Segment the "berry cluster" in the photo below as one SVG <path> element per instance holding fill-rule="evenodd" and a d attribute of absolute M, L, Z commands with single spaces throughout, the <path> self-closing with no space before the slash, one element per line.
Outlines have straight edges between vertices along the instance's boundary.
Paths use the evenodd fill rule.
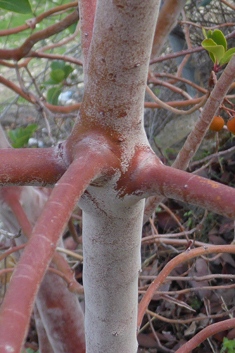
<path fill-rule="evenodd" d="M 213 119 L 209 128 L 210 130 L 218 132 L 218 131 L 222 130 L 225 124 L 225 123 L 224 119 L 220 116 L 215 116 Z M 228 130 L 234 134 L 235 134 L 235 117 L 231 118 L 233 119 L 228 120 L 227 125 Z"/>

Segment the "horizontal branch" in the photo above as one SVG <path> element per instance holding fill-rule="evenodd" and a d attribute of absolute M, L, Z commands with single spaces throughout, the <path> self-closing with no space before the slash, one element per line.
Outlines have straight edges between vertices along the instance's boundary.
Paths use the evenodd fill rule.
<path fill-rule="evenodd" d="M 9 80 L 8 80 L 0 75 L 0 83 L 1 83 L 10 89 L 18 94 L 23 98 L 29 102 L 33 104 L 37 104 L 37 103 L 34 97 L 33 97 L 29 94 L 28 96 L 26 93 L 25 94 L 21 88 Z M 69 106 L 58 106 L 47 103 L 41 102 L 43 104 L 50 110 L 54 112 L 61 113 L 70 113 L 79 109 L 80 109 L 81 103 L 77 103 Z M 0 63 L 1 65 L 1 60 Z"/>
<path fill-rule="evenodd" d="M 26 21 L 26 23 L 20 26 L 0 31 L 0 36 L 7 36 L 21 32 L 30 28 L 33 29 L 36 27 L 36 24 L 40 23 L 43 19 L 48 17 L 59 12 L 75 7 L 78 5 L 78 2 L 76 1 L 71 2 L 71 3 L 58 6 L 49 10 L 44 12 L 36 17 L 33 18 Z"/>
<path fill-rule="evenodd" d="M 183 100 L 177 101 L 173 101 L 165 102 L 168 106 L 175 107 L 186 107 L 191 105 L 198 104 L 202 101 L 205 96 L 201 96 L 203 97 L 198 98 Z M 159 108 L 159 109 L 163 108 L 162 105 L 154 102 L 145 102 L 144 105 L 145 108 Z"/>
<path fill-rule="evenodd" d="M 108 168 L 110 164 L 110 158 L 114 158 L 112 152 L 102 146 L 100 148 L 88 146 L 84 143 L 71 165 L 56 185 L 32 233 L 30 240 L 27 245 L 13 274 L 8 291 L 1 308 L 0 327 L 0 351 L 4 352 L 9 351 L 16 352 L 23 343 L 26 335 L 30 317 L 33 307 L 34 302 L 38 289 L 52 257 L 56 249 L 56 246 L 60 236 L 63 231 L 78 200 L 92 179 L 100 175 L 104 168 Z"/>
<path fill-rule="evenodd" d="M 199 52 L 205 50 L 204 47 L 200 46 L 199 46 L 192 49 L 187 49 L 174 53 L 169 54 L 150 60 L 150 65 L 155 63 L 160 62 L 171 59 L 197 52 Z M 235 31 L 233 31 L 233 32 L 229 34 L 225 37 L 227 40 L 233 38 L 235 35 Z"/>
<path fill-rule="evenodd" d="M 0 150 L 0 186 L 19 185 L 29 185 L 50 186 L 55 184 L 68 168 L 62 158 L 62 153 L 59 147 L 54 148 L 32 149 L 13 149 L 9 148 Z"/>
<path fill-rule="evenodd" d="M 82 66 L 83 64 L 83 62 L 82 61 L 75 58 L 71 56 L 55 54 L 42 53 L 41 51 L 30 51 L 27 57 L 46 58 L 52 60 L 63 60 L 77 65 Z"/>
<path fill-rule="evenodd" d="M 130 180 L 129 184 L 125 191 L 127 193 L 135 193 L 142 196 L 144 198 L 156 194 L 160 196 L 171 198 L 208 209 L 209 210 L 230 218 L 235 218 L 235 189 L 199 176 L 170 167 L 164 165 L 160 163 L 158 158 L 151 153 L 139 155 L 139 162 L 138 174 L 133 166 L 133 176 L 129 176 Z"/>
<path fill-rule="evenodd" d="M 12 49 L 0 49 L 0 55 L 1 59 L 18 61 L 22 58 L 26 56 L 34 45 L 35 44 L 39 41 L 47 38 L 62 31 L 78 21 L 79 17 L 78 11 L 76 10 L 70 14 L 60 21 L 48 27 L 47 28 L 37 32 L 30 35 L 20 47 Z"/>
<path fill-rule="evenodd" d="M 168 110 L 177 115 L 187 115 L 191 114 L 195 111 L 202 107 L 206 102 L 208 98 L 209 94 L 209 92 L 205 95 L 204 95 L 202 99 L 198 104 L 186 111 L 182 110 L 179 110 L 174 108 L 167 103 L 164 102 L 157 97 L 147 85 L 146 87 L 146 91 L 155 101 L 155 102 L 161 106 L 161 108 Z"/>
<path fill-rule="evenodd" d="M 35 99 L 31 96 L 24 93 L 21 88 L 9 80 L 8 80 L 0 75 L 0 83 L 1 83 L 10 89 L 18 94 L 29 102 L 33 104 L 36 104 Z M 53 112 L 64 113 L 70 113 L 74 111 L 76 111 L 80 109 L 81 103 L 77 103 L 72 105 L 66 106 L 58 106 L 50 104 L 46 102 L 44 103 L 47 108 Z M 198 104 L 203 100 L 203 96 L 199 98 L 177 101 L 173 101 L 167 102 L 167 106 L 168 105 L 172 107 L 185 107 L 191 105 Z M 161 108 L 163 107 L 159 104 L 154 102 L 145 102 L 144 105 L 145 108 Z M 49 59 L 50 54 L 43 54 L 35 52 L 35 56 L 44 57 L 48 57 Z M 77 64 L 79 63 L 74 61 L 76 60 L 72 58 L 69 60 L 66 55 L 66 61 L 69 61 Z M 60 59 L 65 59 L 62 55 Z M 56 58 L 52 54 L 51 57 Z M 0 63 L 1 65 L 1 61 L 0 59 Z"/>

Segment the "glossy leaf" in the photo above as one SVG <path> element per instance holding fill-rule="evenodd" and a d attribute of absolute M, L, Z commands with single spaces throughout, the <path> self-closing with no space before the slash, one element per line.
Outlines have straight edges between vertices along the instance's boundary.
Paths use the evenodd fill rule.
<path fill-rule="evenodd" d="M 32 13 L 31 5 L 30 4 L 29 0 L 0 0 L 0 8 L 1 8 L 8 11 L 13 12 L 24 14 Z"/>
<path fill-rule="evenodd" d="M 202 42 L 202 46 L 208 51 L 213 62 L 217 64 L 218 65 L 223 57 L 225 53 L 225 50 L 223 45 L 218 45 L 211 39 L 206 39 Z"/>
<path fill-rule="evenodd" d="M 232 48 L 228 50 L 225 54 L 221 60 L 220 64 L 223 65 L 229 62 L 232 57 L 235 53 L 235 48 Z"/>
<path fill-rule="evenodd" d="M 226 52 L 227 49 L 227 42 L 225 37 L 223 33 L 221 33 L 223 32 L 219 30 L 215 30 L 207 37 L 210 38 L 218 45 L 222 45 L 224 48 Z"/>

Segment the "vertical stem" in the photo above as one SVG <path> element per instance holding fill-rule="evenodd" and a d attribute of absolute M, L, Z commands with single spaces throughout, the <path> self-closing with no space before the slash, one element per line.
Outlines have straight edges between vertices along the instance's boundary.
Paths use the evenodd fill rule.
<path fill-rule="evenodd" d="M 124 204 L 120 209 L 121 201 L 105 200 L 106 204 L 105 211 L 100 211 L 99 206 L 102 196 L 100 194 L 94 201 L 94 197 L 90 197 L 82 201 L 81 204 L 84 211 L 83 228 L 84 264 L 84 281 L 86 312 L 85 320 L 86 340 L 86 353 L 118 353 L 122 352 L 129 353 L 135 353 L 137 350 L 137 316 L 138 294 L 138 274 L 140 270 L 140 249 L 143 209 L 144 205 L 143 200 L 131 206 Z M 105 189 L 101 192 L 105 195 Z M 110 201 L 113 203 L 112 207 Z"/>
<path fill-rule="evenodd" d="M 79 3 L 79 12 L 81 25 L 82 43 L 83 52 L 84 60 L 83 68 L 85 76 L 86 76 L 87 66 L 87 61 L 88 53 L 92 37 L 94 20 L 95 16 L 96 4 L 96 0 L 80 0 Z"/>

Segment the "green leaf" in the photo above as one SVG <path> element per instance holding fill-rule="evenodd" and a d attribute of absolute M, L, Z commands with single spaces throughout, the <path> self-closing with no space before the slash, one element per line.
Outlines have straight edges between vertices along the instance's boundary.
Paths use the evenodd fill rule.
<path fill-rule="evenodd" d="M 27 145 L 29 139 L 37 129 L 38 127 L 38 125 L 34 124 L 30 125 L 29 125 L 25 128 L 21 127 L 13 130 L 11 130 L 8 132 L 9 138 L 10 138 L 12 142 L 12 146 L 15 148 L 20 148 L 26 145 Z"/>
<path fill-rule="evenodd" d="M 227 42 L 225 37 L 223 33 L 221 32 L 223 31 L 218 30 L 214 30 L 210 36 L 209 38 L 213 39 L 216 44 L 218 45 L 222 45 L 224 48 L 226 52 L 227 49 Z"/>
<path fill-rule="evenodd" d="M 228 353 L 234 353 L 235 349 L 235 340 L 230 340 L 225 337 L 223 339 L 223 346 L 221 350 L 221 353 L 225 351 Z"/>
<path fill-rule="evenodd" d="M 47 95 L 47 99 L 48 103 L 55 105 L 58 105 L 58 98 L 60 94 L 62 91 L 61 85 L 60 87 L 53 87 L 48 90 Z"/>
<path fill-rule="evenodd" d="M 65 73 L 63 69 L 56 69 L 50 72 L 50 78 L 57 83 L 58 83 L 62 82 L 65 78 Z"/>
<path fill-rule="evenodd" d="M 208 37 L 206 30 L 203 28 L 202 27 L 202 31 L 205 38 L 207 39 Z"/>
<path fill-rule="evenodd" d="M 229 62 L 232 57 L 235 53 L 235 48 L 232 48 L 228 50 L 223 57 L 220 62 L 221 65 L 223 65 Z"/>
<path fill-rule="evenodd" d="M 69 74 L 73 72 L 74 70 L 71 65 L 65 65 L 64 70 L 65 76 L 65 80 L 69 75 Z"/>
<path fill-rule="evenodd" d="M 209 53 L 212 60 L 212 61 L 218 65 L 223 57 L 225 53 L 225 51 L 224 46 L 220 45 L 218 45 L 211 39 L 205 39 L 204 41 L 203 39 L 202 45 Z"/>
<path fill-rule="evenodd" d="M 58 85 L 58 82 L 50 78 L 48 80 L 43 82 L 43 85 Z M 42 86 L 40 87 L 44 88 L 44 86 Z"/>
<path fill-rule="evenodd" d="M 50 66 L 52 71 L 59 69 L 63 70 L 65 66 L 65 62 L 62 60 L 56 60 L 52 62 Z"/>
<path fill-rule="evenodd" d="M 0 0 L 0 8 L 1 8 L 8 11 L 19 13 L 23 14 L 32 13 L 31 4 L 30 6 L 29 0 Z"/>

